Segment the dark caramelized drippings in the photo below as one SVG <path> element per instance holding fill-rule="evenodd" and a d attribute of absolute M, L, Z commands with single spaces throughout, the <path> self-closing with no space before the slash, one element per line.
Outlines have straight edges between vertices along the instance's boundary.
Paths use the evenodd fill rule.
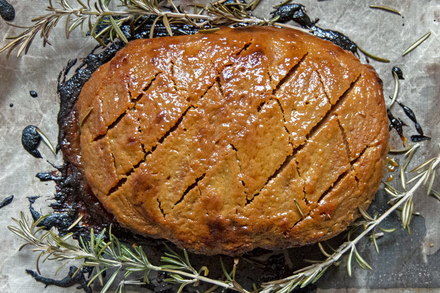
<path fill-rule="evenodd" d="M 0 0 L 0 16 L 6 21 L 13 21 L 15 17 L 15 11 L 14 7 L 5 0 Z"/>
<path fill-rule="evenodd" d="M 303 27 L 310 29 L 315 36 L 324 40 L 327 40 L 348 51 L 351 51 L 353 54 L 358 55 L 358 48 L 356 44 L 343 34 L 337 31 L 320 28 L 316 24 L 319 20 L 318 18 L 312 21 L 310 17 L 306 13 L 304 5 L 295 3 L 290 3 L 292 4 L 287 4 L 278 6 L 276 10 L 270 13 L 275 17 L 279 16 L 277 22 L 285 23 L 292 20 L 296 22 Z"/>
<path fill-rule="evenodd" d="M 38 150 L 38 147 L 41 141 L 41 139 L 40 135 L 36 132 L 37 127 L 32 125 L 28 125 L 30 126 L 25 127 L 22 132 L 22 144 L 25 150 L 29 153 L 36 158 L 42 158 L 41 154 Z"/>
<path fill-rule="evenodd" d="M 14 197 L 14 195 L 12 195 L 5 198 L 5 199 L 0 202 L 0 208 L 2 208 L 8 205 L 13 201 Z"/>

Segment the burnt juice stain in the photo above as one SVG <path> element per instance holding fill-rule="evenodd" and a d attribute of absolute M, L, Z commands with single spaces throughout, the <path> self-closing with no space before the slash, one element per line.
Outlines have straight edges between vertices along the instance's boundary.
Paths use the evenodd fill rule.
<path fill-rule="evenodd" d="M 50 172 L 41 172 L 37 173 L 36 177 L 42 181 L 55 181 L 60 179 L 62 178 L 54 173 L 57 171 L 54 171 Z"/>
<path fill-rule="evenodd" d="M 395 66 L 392 68 L 392 72 L 395 72 L 400 80 L 404 80 L 403 74 L 403 70 L 402 72 L 401 68 Z"/>
<path fill-rule="evenodd" d="M 14 20 L 15 16 L 15 11 L 14 7 L 5 0 L 0 0 L 0 16 L 6 21 L 10 21 Z"/>
<path fill-rule="evenodd" d="M 279 17 L 277 21 L 283 23 L 293 20 L 303 27 L 310 29 L 315 36 L 322 39 L 327 40 L 332 42 L 343 49 L 351 52 L 356 55 L 358 54 L 358 48 L 356 44 L 343 34 L 337 31 L 324 29 L 317 26 L 316 24 L 320 19 L 311 20 L 305 11 L 305 7 L 301 4 L 292 3 L 278 6 L 276 10 L 271 13 L 273 17 Z"/>
<path fill-rule="evenodd" d="M 393 129 L 394 128 L 397 132 L 401 139 L 404 145 L 406 145 L 406 139 L 403 134 L 403 126 L 407 126 L 402 120 L 393 116 L 390 110 L 387 110 L 387 112 L 390 124 L 389 126 L 389 130 Z"/>
<path fill-rule="evenodd" d="M 424 141 L 431 140 L 431 138 L 427 136 L 421 135 L 412 135 L 410 139 L 411 139 L 411 141 L 415 142 L 419 142 Z"/>
<path fill-rule="evenodd" d="M 358 49 L 357 45 L 346 36 L 338 31 L 330 30 L 323 29 L 314 25 L 311 28 L 313 32 L 313 35 L 324 40 L 327 40 L 332 42 L 345 50 L 350 51 L 354 54 L 358 54 Z"/>
<path fill-rule="evenodd" d="M 67 288 L 78 284 L 77 289 L 83 289 L 87 293 L 92 293 L 92 288 L 87 285 L 88 283 L 85 277 L 85 274 L 88 273 L 88 268 L 82 268 L 78 270 L 78 268 L 74 266 L 71 266 L 67 276 L 59 280 L 48 278 L 41 276 L 36 272 L 28 269 L 26 269 L 26 273 L 30 275 L 38 282 L 44 283 L 46 287 L 51 285 L 59 287 Z"/>
<path fill-rule="evenodd" d="M 41 141 L 41 139 L 40 135 L 36 132 L 37 127 L 32 125 L 28 125 L 30 126 L 25 127 L 23 131 L 22 132 L 22 144 L 25 150 L 29 153 L 36 158 L 42 158 L 41 154 L 40 153 L 37 149 Z"/>
<path fill-rule="evenodd" d="M 8 205 L 13 201 L 14 197 L 14 195 L 12 195 L 5 198 L 5 199 L 0 202 L 0 208 L 2 208 Z"/>
<path fill-rule="evenodd" d="M 417 121 L 415 124 L 415 128 L 418 133 L 422 136 L 424 135 L 424 132 L 421 126 Z"/>
<path fill-rule="evenodd" d="M 399 102 L 397 102 L 402 108 L 407 117 L 411 119 L 414 123 L 415 128 L 418 133 L 419 133 L 420 137 L 422 137 L 424 136 L 424 132 L 421 126 L 418 122 L 416 118 L 415 113 L 407 106 Z"/>
<path fill-rule="evenodd" d="M 417 123 L 417 120 L 415 114 L 410 108 L 403 104 L 399 102 L 397 102 L 402 108 L 407 117 L 411 119 L 414 123 Z"/>
<path fill-rule="evenodd" d="M 31 97 L 33 98 L 37 98 L 38 97 L 38 93 L 35 91 L 32 90 L 29 92 Z"/>

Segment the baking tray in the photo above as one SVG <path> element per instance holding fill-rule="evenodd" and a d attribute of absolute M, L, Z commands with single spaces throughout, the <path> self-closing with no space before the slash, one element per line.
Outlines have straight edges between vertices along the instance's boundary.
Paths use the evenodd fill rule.
<path fill-rule="evenodd" d="M 49 182 L 41 182 L 35 177 L 36 173 L 54 169 L 47 163 L 61 164 L 61 156 L 54 157 L 46 147 L 39 147 L 44 159 L 34 159 L 21 146 L 21 132 L 26 125 L 37 125 L 55 144 L 58 132 L 56 121 L 59 103 L 56 93 L 56 80 L 59 73 L 70 59 L 86 56 L 97 45 L 93 39 L 82 37 L 79 32 L 72 33 L 69 40 L 65 40 L 63 26 L 61 22 L 51 35 L 52 46 L 43 47 L 40 40 L 36 39 L 28 54 L 19 58 L 0 55 L 0 156 L 1 162 L 0 183 L 0 201 L 11 194 L 15 196 L 13 202 L 0 210 L 0 292 L 74 292 L 74 287 L 64 289 L 51 286 L 46 288 L 25 273 L 25 269 L 34 269 L 37 255 L 26 249 L 18 251 L 23 242 L 6 229 L 12 222 L 11 217 L 19 217 L 20 211 L 27 212 L 29 204 L 27 196 L 42 196 L 38 203 L 43 212 L 50 212 L 47 207 L 54 193 L 54 185 Z M 415 165 L 439 154 L 440 130 L 440 40 L 439 36 L 440 6 L 437 1 L 404 0 L 400 1 L 351 1 L 347 0 L 321 1 L 298 1 L 305 5 L 310 16 L 319 19 L 319 26 L 341 31 L 364 49 L 373 54 L 390 59 L 391 63 L 381 63 L 370 59 L 384 83 L 384 93 L 386 97 L 392 95 L 393 87 L 392 66 L 399 66 L 403 71 L 405 79 L 401 81 L 399 100 L 413 109 L 426 134 L 433 138 L 429 143 L 424 141 L 411 165 Z M 378 240 L 381 254 L 376 254 L 370 241 L 364 241 L 357 247 L 360 253 L 375 270 L 366 272 L 355 265 L 352 278 L 347 275 L 345 264 L 329 269 L 319 282 L 307 288 L 306 292 L 415 292 L 432 292 L 440 290 L 440 201 L 426 195 L 425 190 L 419 190 L 415 196 L 415 211 L 420 213 L 411 223 L 411 235 L 401 227 L 398 215 L 393 215 L 384 223 L 385 227 L 398 227 L 397 231 Z M 13 24 L 28 25 L 31 19 L 43 14 L 48 2 L 44 0 L 22 1 L 10 1 L 16 10 L 16 18 Z M 369 212 L 383 213 L 388 196 L 381 187 Z M 432 33 L 429 39 L 408 55 L 401 57 L 402 51 L 428 31 Z M 6 43 L 5 36 L 15 34 L 19 31 L 0 20 L 0 47 Z M 282 1 L 262 0 L 255 14 L 268 17 L 273 5 Z M 310 247 L 300 250 L 289 250 L 292 259 L 300 255 L 319 257 L 316 247 Z M 394 107 L 393 112 L 411 126 L 404 128 L 407 138 L 416 132 L 399 107 Z M 372 4 L 391 5 L 401 12 L 401 16 L 389 12 L 368 8 Z M 56 268 L 53 264 L 42 265 L 43 275 L 51 277 Z M 402 143 L 392 130 L 392 146 L 401 149 Z M 32 98 L 29 93 L 32 89 L 38 93 L 38 98 Z M 56 277 L 61 278 L 66 275 L 67 268 Z M 440 190 L 440 179 L 433 187 Z M 399 182 L 395 180 L 391 184 L 399 186 Z M 242 268 L 244 276 L 247 269 Z"/>

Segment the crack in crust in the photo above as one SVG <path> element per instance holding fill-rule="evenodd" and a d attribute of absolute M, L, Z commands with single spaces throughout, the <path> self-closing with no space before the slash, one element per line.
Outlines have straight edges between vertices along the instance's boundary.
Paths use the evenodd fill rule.
<path fill-rule="evenodd" d="M 134 165 L 132 169 L 127 172 L 116 184 L 116 185 L 111 188 L 108 194 L 108 196 L 110 196 L 121 188 L 124 183 L 126 182 L 128 177 L 137 169 L 138 169 L 141 164 L 145 162 L 147 157 L 151 152 L 146 152 L 143 144 L 141 144 L 141 147 L 144 154 L 143 158 L 136 164 Z M 115 157 L 113 156 L 115 155 L 111 154 L 113 158 Z"/>
<path fill-rule="evenodd" d="M 242 172 L 242 168 L 241 163 L 238 157 L 238 151 L 233 144 L 230 144 L 230 145 L 232 149 L 235 153 L 235 157 L 237 162 L 237 164 L 239 168 L 239 174 L 238 176 L 240 180 L 240 182 L 244 188 L 246 188 L 245 182 L 242 179 L 243 176 Z M 244 189 L 245 196 L 247 197 L 247 194 L 246 189 Z"/>
<path fill-rule="evenodd" d="M 295 157 L 294 155 L 288 155 L 284 161 L 275 171 L 271 176 L 267 178 L 267 180 L 263 187 L 256 193 L 254 194 L 250 200 L 248 198 L 246 205 L 250 204 L 266 187 L 269 183 L 270 182 L 278 176 L 289 164 Z"/>
<path fill-rule="evenodd" d="M 162 214 L 164 219 L 165 219 L 166 215 L 162 207 L 161 206 L 161 200 L 160 202 L 159 198 L 157 198 L 158 207 Z"/>
<path fill-rule="evenodd" d="M 338 177 L 338 179 L 326 190 L 321 195 L 318 201 L 318 203 L 322 201 L 330 192 L 334 190 L 343 179 L 349 175 L 349 171 L 346 171 Z M 313 212 L 319 209 L 319 205 L 314 208 L 309 210 L 301 219 L 294 223 L 294 225 L 289 228 L 285 233 L 285 235 L 289 234 L 293 229 L 303 221 L 307 219 Z"/>
<path fill-rule="evenodd" d="M 346 134 L 344 128 L 343 128 L 339 119 L 337 119 L 338 125 L 340 129 L 343 140 L 347 153 L 347 157 L 350 162 L 351 155 L 350 152 L 349 144 L 348 143 Z"/>

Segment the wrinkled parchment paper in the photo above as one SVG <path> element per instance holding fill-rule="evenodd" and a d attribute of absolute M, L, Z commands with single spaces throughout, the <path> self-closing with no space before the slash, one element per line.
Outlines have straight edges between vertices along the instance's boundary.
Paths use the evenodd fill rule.
<path fill-rule="evenodd" d="M 61 155 L 55 156 L 42 144 L 39 149 L 45 159 L 37 159 L 29 155 L 21 146 L 21 130 L 28 125 L 34 125 L 40 128 L 55 145 L 57 137 L 56 117 L 59 105 L 56 93 L 56 78 L 69 59 L 87 56 L 96 44 L 92 38 L 82 38 L 78 30 L 65 40 L 63 21 L 53 31 L 50 40 L 53 46 L 42 47 L 41 40 L 37 38 L 26 56 L 6 58 L 6 53 L 0 56 L 0 201 L 11 194 L 15 196 L 13 202 L 0 210 L 0 292 L 81 292 L 73 287 L 65 289 L 54 287 L 45 288 L 25 273 L 25 269 L 35 269 L 36 254 L 28 248 L 18 251 L 23 241 L 8 231 L 7 226 L 13 224 L 11 217 L 19 217 L 21 210 L 28 214 L 28 196 L 42 196 L 37 202 L 43 213 L 51 211 L 47 206 L 54 193 L 54 183 L 41 182 L 34 176 L 37 172 L 54 170 L 46 161 L 61 164 Z M 330 1 L 297 1 L 305 5 L 311 17 L 320 19 L 319 26 L 337 30 L 347 35 L 361 47 L 371 53 L 392 60 L 387 64 L 370 60 L 384 82 L 384 93 L 386 97 L 392 95 L 393 83 L 391 69 L 394 65 L 402 68 L 405 80 L 401 81 L 399 100 L 413 109 L 426 134 L 433 139 L 429 142 L 424 142 L 412 164 L 413 166 L 439 153 L 440 131 L 440 39 L 439 35 L 440 3 L 434 0 L 366 1 L 335 0 Z M 411 235 L 399 227 L 399 220 L 397 216 L 392 217 L 384 226 L 398 226 L 398 231 L 379 240 L 380 254 L 375 254 L 372 244 L 366 241 L 357 247 L 362 256 L 374 267 L 374 271 L 365 271 L 354 265 L 353 277 L 347 277 L 345 264 L 328 271 L 315 287 L 309 288 L 313 292 L 338 292 L 345 288 L 349 292 L 378 292 L 388 288 L 387 292 L 413 292 L 414 288 L 419 288 L 421 292 L 440 287 L 440 202 L 426 195 L 426 190 L 420 190 L 415 197 L 415 210 L 422 215 L 413 219 Z M 45 13 L 46 0 L 10 1 L 16 10 L 16 18 L 13 23 L 17 25 L 30 25 L 30 20 Z M 432 36 L 414 51 L 403 58 L 400 53 L 429 30 Z M 5 36 L 16 35 L 19 30 L 9 26 L 0 18 L 0 47 L 6 43 Z M 392 112 L 410 125 L 404 129 L 407 137 L 416 133 L 412 123 L 405 116 L 399 106 L 395 105 Z M 267 16 L 273 5 L 282 1 L 263 0 L 255 14 Z M 400 11 L 402 16 L 379 10 L 370 9 L 369 4 L 383 4 L 392 6 Z M 44 276 L 51 277 L 59 264 L 49 262 L 41 266 Z M 384 207 L 375 209 L 380 213 L 384 211 L 387 195 L 380 189 L 376 199 Z M 393 148 L 403 147 L 393 130 Z M 55 277 L 60 279 L 67 274 L 67 266 Z M 38 98 L 32 98 L 29 93 L 32 89 L 38 93 Z M 440 191 L 440 177 L 434 187 Z M 71 5 L 76 5 L 76 1 L 70 0 Z M 396 179 L 393 184 L 400 187 Z"/>

